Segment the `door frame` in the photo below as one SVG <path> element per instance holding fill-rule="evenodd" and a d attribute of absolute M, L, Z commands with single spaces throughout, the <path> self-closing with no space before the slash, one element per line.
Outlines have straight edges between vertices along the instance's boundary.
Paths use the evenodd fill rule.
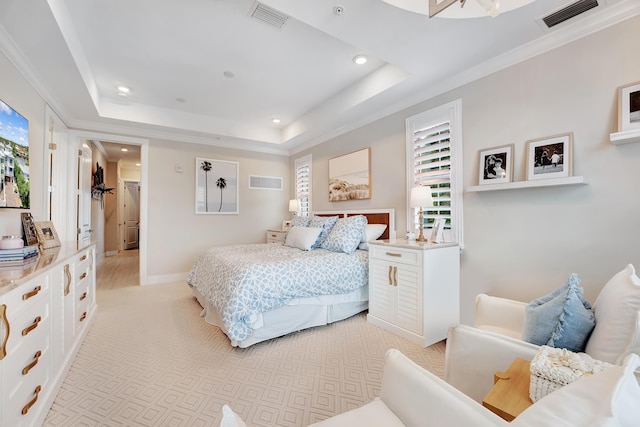
<path fill-rule="evenodd" d="M 140 198 L 140 224 L 139 247 L 139 280 L 140 285 L 144 285 L 148 284 L 148 265 L 147 256 L 148 252 L 147 241 L 148 232 L 147 228 L 148 218 L 148 186 L 149 172 L 148 168 L 149 162 L 149 140 L 145 138 L 140 138 L 128 136 L 102 133 L 89 131 L 69 129 L 69 139 L 70 151 L 75 154 L 84 140 L 96 140 L 131 145 L 139 145 L 141 149 Z M 77 180 L 77 175 L 78 171 L 76 169 L 69 178 L 69 181 Z M 69 197 L 75 204 L 75 199 L 76 190 L 68 194 L 74 194 L 74 197 Z M 74 225 L 78 218 L 73 218 Z M 75 207 L 70 212 L 75 211 Z"/>

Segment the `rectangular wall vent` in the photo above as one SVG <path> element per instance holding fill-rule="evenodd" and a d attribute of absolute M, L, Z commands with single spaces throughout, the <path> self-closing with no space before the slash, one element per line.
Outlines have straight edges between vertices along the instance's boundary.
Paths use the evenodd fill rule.
<path fill-rule="evenodd" d="M 283 177 L 277 177 L 257 176 L 249 175 L 249 188 L 254 189 L 277 190 L 282 191 L 283 183 Z"/>
<path fill-rule="evenodd" d="M 259 2 L 255 2 L 252 8 L 251 13 L 251 17 L 279 29 L 282 29 L 286 23 L 289 17 L 286 15 L 270 7 Z"/>
<path fill-rule="evenodd" d="M 579 0 L 541 19 L 549 29 L 574 17 L 598 6 L 598 0 Z"/>

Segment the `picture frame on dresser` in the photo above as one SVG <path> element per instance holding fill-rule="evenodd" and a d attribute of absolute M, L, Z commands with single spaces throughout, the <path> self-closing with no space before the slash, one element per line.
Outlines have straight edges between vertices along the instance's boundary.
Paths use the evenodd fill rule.
<path fill-rule="evenodd" d="M 35 227 L 38 238 L 38 242 L 41 248 L 44 249 L 52 248 L 61 246 L 61 243 L 54 225 L 52 221 L 40 221 L 35 223 Z"/>
<path fill-rule="evenodd" d="M 527 180 L 538 180 L 556 178 L 565 178 L 572 175 L 572 165 L 573 161 L 572 156 L 573 133 L 565 133 L 546 137 L 527 141 Z"/>
<path fill-rule="evenodd" d="M 618 88 L 618 132 L 640 129 L 640 81 L 628 85 L 622 86 Z"/>
<path fill-rule="evenodd" d="M 38 244 L 38 238 L 32 215 L 28 212 L 24 212 L 20 214 L 23 227 L 24 235 L 24 240 L 27 247 L 33 245 Z"/>
<path fill-rule="evenodd" d="M 513 178 L 513 160 L 514 144 L 511 144 L 479 151 L 479 185 L 506 183 L 511 182 Z"/>

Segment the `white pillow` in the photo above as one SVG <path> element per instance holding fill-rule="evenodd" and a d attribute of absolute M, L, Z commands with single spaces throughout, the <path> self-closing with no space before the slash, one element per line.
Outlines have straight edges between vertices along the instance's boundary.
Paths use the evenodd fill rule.
<path fill-rule="evenodd" d="M 223 416 L 222 421 L 221 419 L 220 427 L 247 427 L 243 421 L 238 415 L 233 412 L 229 406 L 225 404 L 222 408 Z"/>
<path fill-rule="evenodd" d="M 311 250 L 313 244 L 315 243 L 323 229 L 322 228 L 302 227 L 292 227 L 287 234 L 284 243 L 285 246 L 293 247 L 307 251 Z"/>
<path fill-rule="evenodd" d="M 636 351 L 640 341 L 638 323 L 638 311 L 640 311 L 640 278 L 636 275 L 633 265 L 629 264 L 626 268 L 612 277 L 602 289 L 593 306 L 596 320 L 596 325 L 587 343 L 585 352 L 596 359 L 616 364 L 620 364 L 626 355 L 635 348 Z"/>
<path fill-rule="evenodd" d="M 640 418 L 640 386 L 633 372 L 640 364 L 640 359 L 638 355 L 633 354 L 624 359 L 624 366 L 614 366 L 593 375 L 585 376 L 547 395 L 525 410 L 510 423 L 512 427 L 538 427 L 542 426 L 565 427 L 585 426 L 594 427 L 630 427 L 638 425 Z"/>
<path fill-rule="evenodd" d="M 366 224 L 365 231 L 362 237 L 361 242 L 365 243 L 372 240 L 376 240 L 383 234 L 387 227 L 387 224 Z"/>

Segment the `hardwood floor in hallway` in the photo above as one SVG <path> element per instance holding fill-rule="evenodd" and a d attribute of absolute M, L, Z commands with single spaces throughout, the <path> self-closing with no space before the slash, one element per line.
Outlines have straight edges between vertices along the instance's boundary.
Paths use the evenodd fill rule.
<path fill-rule="evenodd" d="M 130 250 L 120 251 L 118 255 L 109 257 L 105 257 L 104 261 L 98 266 L 96 273 L 96 289 L 111 289 L 134 286 L 139 286 L 139 250 Z"/>

